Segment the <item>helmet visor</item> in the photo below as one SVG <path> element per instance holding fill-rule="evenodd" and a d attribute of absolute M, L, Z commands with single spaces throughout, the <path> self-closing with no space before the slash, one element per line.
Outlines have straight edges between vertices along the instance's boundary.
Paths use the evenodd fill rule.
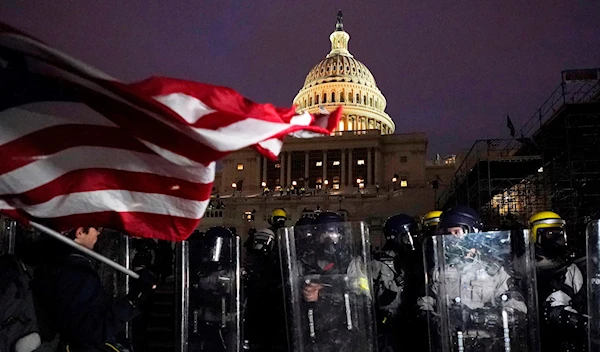
<path fill-rule="evenodd" d="M 253 249 L 257 251 L 260 251 L 267 252 L 271 251 L 274 245 L 274 237 L 271 235 L 267 233 L 263 232 L 258 232 L 254 235 L 253 240 Z"/>
<path fill-rule="evenodd" d="M 566 234 L 563 228 L 541 228 L 537 230 L 538 242 L 543 245 L 550 245 L 559 247 L 567 245 L 566 238 Z"/>

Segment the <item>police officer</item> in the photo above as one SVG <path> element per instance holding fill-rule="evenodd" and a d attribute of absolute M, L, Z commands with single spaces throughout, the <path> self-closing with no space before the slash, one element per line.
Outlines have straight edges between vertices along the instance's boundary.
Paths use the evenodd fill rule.
<path fill-rule="evenodd" d="M 197 235 L 190 243 L 190 305 L 188 331 L 188 345 L 190 351 L 220 351 L 235 352 L 239 351 L 241 343 L 241 326 L 240 310 L 241 291 L 237 284 L 240 273 L 239 262 L 239 239 L 232 234 L 230 230 L 224 227 L 212 227 L 198 239 Z"/>
<path fill-rule="evenodd" d="M 246 307 L 245 330 L 250 351 L 280 352 L 286 350 L 287 343 L 285 325 L 285 309 L 283 299 L 283 291 L 279 252 L 276 241 L 276 233 L 278 229 L 284 227 L 287 215 L 283 209 L 275 209 L 269 218 L 270 228 L 260 229 L 252 236 L 249 253 L 246 259 L 245 266 L 246 274 L 245 283 L 247 300 Z"/>
<path fill-rule="evenodd" d="M 447 310 L 430 315 L 430 324 L 437 325 L 432 340 L 444 342 L 440 337 L 450 333 L 453 348 L 463 348 L 468 351 L 504 351 L 508 340 L 513 350 L 521 350 L 528 347 L 520 342 L 527 339 L 522 334 L 527 307 L 521 294 L 505 268 L 511 258 L 510 246 L 507 253 L 502 251 L 502 243 L 509 243 L 510 233 L 506 232 L 504 237 L 494 238 L 493 233 L 488 236 L 484 233 L 479 235 L 483 226 L 479 215 L 471 208 L 464 206 L 456 206 L 441 215 L 436 238 L 437 261 L 427 296 L 419 301 L 420 308 L 431 313 L 443 307 Z M 520 336 L 503 336 L 503 323 L 505 323 L 504 334 L 508 331 L 508 318 L 503 322 L 503 313 L 508 310 L 512 315 L 511 323 L 517 321 L 521 322 Z M 433 345 L 435 350 L 441 347 Z"/>
<path fill-rule="evenodd" d="M 353 350 L 370 351 L 371 347 L 365 340 L 372 330 L 372 320 L 368 319 L 370 308 L 361 313 L 360 308 L 371 307 L 371 298 L 368 271 L 365 260 L 353 253 L 352 237 L 340 216 L 331 212 L 323 212 L 316 217 L 308 240 L 298 242 L 301 247 L 299 268 L 303 281 L 302 295 L 304 300 L 301 304 L 302 317 L 300 329 L 308 333 L 301 336 L 309 336 L 312 341 L 308 350 L 319 352 L 348 351 Z"/>
<path fill-rule="evenodd" d="M 268 222 L 271 226 L 269 228 L 276 236 L 278 231 L 278 230 L 285 227 L 287 218 L 287 214 L 285 210 L 281 208 L 277 208 L 272 211 L 272 212 L 268 220 Z"/>
<path fill-rule="evenodd" d="M 427 213 L 423 216 L 421 223 L 421 236 L 423 243 L 423 259 L 427 276 L 432 274 L 431 270 L 432 270 L 434 265 L 433 262 L 433 247 L 431 239 L 432 236 L 436 235 L 437 228 L 443 211 L 435 210 Z"/>
<path fill-rule="evenodd" d="M 421 224 L 421 229 L 424 236 L 432 236 L 436 234 L 437 228 L 443 211 L 435 210 L 427 213 L 423 216 Z"/>
<path fill-rule="evenodd" d="M 529 220 L 531 240 L 535 245 L 539 303 L 542 314 L 542 346 L 544 351 L 586 351 L 586 333 L 587 319 L 582 313 L 583 307 L 574 307 L 574 303 L 583 293 L 583 275 L 577 266 L 569 260 L 567 250 L 567 241 L 565 229 L 565 221 L 556 213 L 549 211 L 543 211 L 532 216 Z"/>
<path fill-rule="evenodd" d="M 416 221 L 411 217 L 405 214 L 397 214 L 387 219 L 383 230 L 386 241 L 382 251 L 375 253 L 372 263 L 372 273 L 373 277 L 377 311 L 378 343 L 380 351 L 394 351 L 399 350 L 399 343 L 396 338 L 401 330 L 399 317 L 403 298 L 408 298 L 403 296 L 406 278 L 410 275 L 413 280 L 416 276 L 422 275 L 423 271 L 417 263 L 421 262 L 419 241 L 417 237 L 418 231 Z M 414 279 L 410 289 L 414 291 L 419 285 Z M 417 295 L 412 303 L 416 304 Z M 408 318 L 406 313 L 404 318 Z M 408 305 L 411 303 L 403 302 Z"/>

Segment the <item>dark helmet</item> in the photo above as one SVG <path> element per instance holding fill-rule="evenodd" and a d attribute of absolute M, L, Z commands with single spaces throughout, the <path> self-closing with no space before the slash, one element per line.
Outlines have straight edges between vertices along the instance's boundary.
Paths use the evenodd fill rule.
<path fill-rule="evenodd" d="M 297 220 L 294 226 L 294 231 L 298 233 L 298 234 L 302 234 L 308 236 L 310 236 L 315 219 L 311 217 L 305 216 Z"/>
<path fill-rule="evenodd" d="M 224 227 L 210 227 L 201 239 L 201 257 L 203 262 L 212 262 L 216 263 L 225 262 L 230 262 L 234 257 L 233 248 L 235 241 L 235 235 L 228 229 Z"/>
<path fill-rule="evenodd" d="M 311 225 L 314 221 L 314 219 L 308 216 L 304 216 L 297 220 L 294 226 L 296 227 L 307 226 Z"/>
<path fill-rule="evenodd" d="M 458 205 L 442 213 L 438 227 L 438 234 L 448 234 L 448 229 L 458 227 L 462 228 L 465 233 L 481 232 L 483 227 L 481 219 L 478 213 L 473 209 L 467 206 Z"/>
<path fill-rule="evenodd" d="M 405 214 L 397 214 L 387 219 L 384 225 L 383 233 L 386 239 L 386 245 L 397 248 L 402 248 L 413 252 L 417 247 L 415 243 L 417 239 L 418 231 L 418 225 L 414 218 Z"/>
<path fill-rule="evenodd" d="M 333 212 L 323 212 L 316 217 L 313 222 L 316 239 L 320 243 L 325 245 L 330 250 L 335 251 L 338 246 L 344 241 L 344 229 L 343 225 L 344 221 L 341 216 Z"/>
<path fill-rule="evenodd" d="M 261 229 L 256 232 L 253 237 L 252 246 L 253 251 L 257 253 L 266 254 L 270 253 L 273 249 L 275 244 L 275 235 L 273 231 L 269 229 Z"/>

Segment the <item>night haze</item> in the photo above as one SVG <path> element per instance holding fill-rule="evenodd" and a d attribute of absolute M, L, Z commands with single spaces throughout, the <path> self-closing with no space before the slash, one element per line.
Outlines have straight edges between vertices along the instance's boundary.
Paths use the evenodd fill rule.
<path fill-rule="evenodd" d="M 420 1 L 412 3 L 401 1 L 328 1 L 276 2 L 262 1 L 228 1 L 129 2 L 103 1 L 3 2 L 0 6 L 0 20 L 32 35 L 51 45 L 124 81 L 134 81 L 157 75 L 169 76 L 231 87 L 257 102 L 270 102 L 280 106 L 289 106 L 303 84 L 306 75 L 330 50 L 329 34 L 334 30 L 338 8 L 344 12 L 344 30 L 350 34 L 349 51 L 370 69 L 387 101 L 386 111 L 396 123 L 396 133 L 424 131 L 429 139 L 428 155 L 455 153 L 470 147 L 475 139 L 510 137 L 505 115 L 510 115 L 517 131 L 559 84 L 561 70 L 600 67 L 600 5 L 597 1 L 581 2 L 461 2 Z"/>

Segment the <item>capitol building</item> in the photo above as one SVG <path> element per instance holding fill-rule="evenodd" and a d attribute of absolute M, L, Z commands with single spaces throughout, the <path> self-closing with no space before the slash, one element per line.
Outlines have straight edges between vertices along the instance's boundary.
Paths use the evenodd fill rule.
<path fill-rule="evenodd" d="M 249 148 L 231 154 L 222 160 L 216 177 L 213 199 L 201 224 L 202 229 L 212 226 L 234 226 L 243 238 L 250 227 L 260 228 L 268 226 L 267 219 L 274 208 L 285 208 L 292 225 L 299 217 L 316 209 L 336 211 L 350 221 L 367 221 L 370 225 L 373 245 L 378 246 L 381 240 L 381 226 L 387 217 L 400 212 L 416 217 L 434 209 L 435 198 L 450 181 L 456 169 L 453 157 L 430 161 L 426 159 L 428 140 L 424 133 L 397 133 L 393 119 L 385 112 L 387 100 L 378 87 L 371 71 L 351 54 L 349 47 L 350 35 L 345 31 L 340 11 L 334 32 L 330 34 L 331 51 L 309 71 L 303 85 L 293 100 L 298 109 L 316 113 L 325 109 L 332 111 L 343 104 L 343 115 L 337 128 L 331 135 L 309 139 L 286 138 L 278 162 L 271 161 Z"/>

